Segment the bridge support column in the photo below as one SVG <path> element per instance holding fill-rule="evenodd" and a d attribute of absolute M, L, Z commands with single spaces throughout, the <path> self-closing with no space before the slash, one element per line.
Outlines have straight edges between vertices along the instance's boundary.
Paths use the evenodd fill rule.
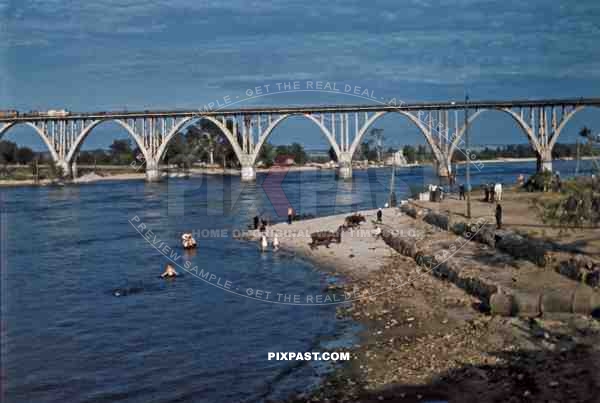
<path fill-rule="evenodd" d="M 449 160 L 445 158 L 440 159 L 442 160 L 434 159 L 433 165 L 436 172 L 439 178 L 440 177 L 445 178 L 450 177 L 451 173 L 451 165 Z"/>
<path fill-rule="evenodd" d="M 241 166 L 241 181 L 252 181 L 256 180 L 256 170 L 253 164 L 245 164 Z"/>
<path fill-rule="evenodd" d="M 71 164 L 64 160 L 59 160 L 61 161 L 56 162 L 55 166 L 61 170 L 61 179 L 71 179 L 72 177 L 72 168 Z"/>
<path fill-rule="evenodd" d="M 147 159 L 146 162 L 146 181 L 149 182 L 157 182 L 161 180 L 161 178 L 158 161 L 154 160 Z"/>
<path fill-rule="evenodd" d="M 343 155 L 339 158 L 338 163 L 337 176 L 339 179 L 348 180 L 352 179 L 352 161 L 350 155 Z"/>
<path fill-rule="evenodd" d="M 73 179 L 75 179 L 78 177 L 78 173 L 77 162 L 78 161 L 74 160 L 71 166 L 71 174 Z"/>
<path fill-rule="evenodd" d="M 537 159 L 536 164 L 537 172 L 542 172 L 547 171 L 552 172 L 553 168 L 552 163 L 552 155 L 551 150 L 542 150 L 542 152 L 537 152 L 537 156 L 536 157 Z"/>

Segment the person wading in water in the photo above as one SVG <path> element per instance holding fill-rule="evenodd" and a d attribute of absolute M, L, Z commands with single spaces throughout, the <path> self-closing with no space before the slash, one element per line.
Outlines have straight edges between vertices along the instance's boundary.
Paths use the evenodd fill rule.
<path fill-rule="evenodd" d="M 178 276 L 178 274 L 175 270 L 173 266 L 171 264 L 167 264 L 165 267 L 165 270 L 161 276 L 163 278 L 169 278 Z"/>

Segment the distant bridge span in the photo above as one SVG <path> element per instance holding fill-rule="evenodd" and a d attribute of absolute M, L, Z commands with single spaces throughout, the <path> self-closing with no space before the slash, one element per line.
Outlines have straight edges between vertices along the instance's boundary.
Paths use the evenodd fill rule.
<path fill-rule="evenodd" d="M 159 164 L 171 139 L 187 125 L 203 119 L 209 120 L 217 126 L 232 145 L 241 167 L 242 180 L 255 180 L 255 164 L 261 148 L 277 125 L 292 116 L 301 116 L 314 123 L 332 147 L 338 158 L 340 178 L 352 177 L 352 157 L 368 131 L 379 118 L 389 113 L 397 113 L 409 119 L 424 136 L 432 150 L 440 177 L 451 174 L 451 160 L 456 151 L 462 152 L 461 143 L 465 130 L 463 110 L 468 108 L 470 116 L 469 125 L 485 111 L 494 110 L 504 112 L 517 123 L 527 137 L 538 158 L 538 170 L 552 170 L 552 150 L 561 132 L 569 120 L 584 107 L 600 107 L 600 98 L 570 98 L 565 99 L 493 101 L 441 102 L 398 104 L 287 106 L 258 107 L 212 110 L 187 110 L 125 111 L 50 113 L 16 113 L 0 116 L 0 137 L 12 127 L 22 124 L 32 126 L 47 146 L 54 161 L 70 175 L 78 152 L 87 135 L 97 126 L 108 121 L 113 121 L 120 125 L 132 136 L 145 157 L 147 181 L 160 180 Z"/>

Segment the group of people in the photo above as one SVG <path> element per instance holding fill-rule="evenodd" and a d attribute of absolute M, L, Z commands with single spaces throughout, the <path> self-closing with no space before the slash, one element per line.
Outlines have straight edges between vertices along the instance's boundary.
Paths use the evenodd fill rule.
<path fill-rule="evenodd" d="M 253 217 L 253 227 L 256 231 L 256 229 L 260 230 L 260 232 L 264 232 L 266 231 L 266 227 L 268 226 L 270 222 L 268 217 L 261 216 L 259 217 L 258 215 Z"/>
<path fill-rule="evenodd" d="M 187 250 L 194 249 L 197 247 L 197 243 L 192 234 L 193 233 L 182 233 L 181 240 L 183 248 Z M 165 267 L 164 271 L 161 275 L 162 278 L 173 278 L 178 276 L 178 273 L 172 265 L 169 262 Z"/>
<path fill-rule="evenodd" d="M 491 203 L 503 200 L 502 199 L 502 184 L 498 183 L 492 184 L 488 183 L 483 185 L 482 186 L 484 201 Z"/>
<path fill-rule="evenodd" d="M 441 202 L 444 198 L 444 190 L 443 186 L 430 184 L 428 188 L 428 189 L 430 193 L 430 201 L 439 202 Z"/>
<path fill-rule="evenodd" d="M 261 251 L 266 252 L 268 248 L 269 244 L 267 236 L 263 233 L 261 237 L 260 247 Z M 277 233 L 274 233 L 273 237 L 272 244 L 273 251 L 277 251 L 279 248 L 280 244 L 279 242 Z"/>

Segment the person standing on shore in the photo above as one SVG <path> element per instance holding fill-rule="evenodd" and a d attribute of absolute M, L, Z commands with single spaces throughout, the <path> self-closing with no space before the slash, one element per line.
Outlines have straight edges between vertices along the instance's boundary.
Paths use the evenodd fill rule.
<path fill-rule="evenodd" d="M 293 217 L 294 213 L 292 206 L 289 206 L 287 210 L 288 220 L 288 224 L 292 224 Z"/>
<path fill-rule="evenodd" d="M 496 198 L 497 201 L 501 201 L 502 199 L 502 184 L 500 183 L 496 183 L 494 186 L 494 191 Z"/>
<path fill-rule="evenodd" d="M 465 198 L 465 186 L 464 184 L 460 184 L 459 187 L 459 200 L 464 200 Z"/>
<path fill-rule="evenodd" d="M 498 203 L 496 209 L 495 216 L 497 225 L 497 229 L 501 229 L 502 225 L 502 207 L 500 203 Z"/>
<path fill-rule="evenodd" d="M 382 221 L 382 210 L 380 207 L 377 212 L 377 222 L 381 223 Z"/>

